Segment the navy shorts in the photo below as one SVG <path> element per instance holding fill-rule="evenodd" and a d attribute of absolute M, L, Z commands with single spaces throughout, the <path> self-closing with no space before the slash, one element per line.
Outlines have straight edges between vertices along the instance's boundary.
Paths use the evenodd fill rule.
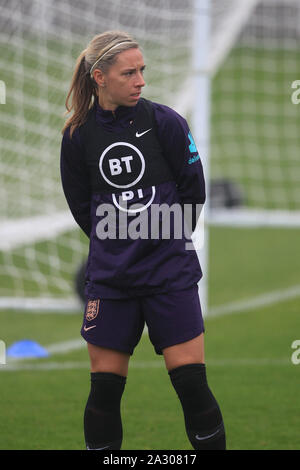
<path fill-rule="evenodd" d="M 87 300 L 85 307 L 84 317 L 81 332 L 82 337 L 89 343 L 127 353 L 132 355 L 134 350 L 140 339 L 146 322 L 150 339 L 157 354 L 162 354 L 163 349 L 192 339 L 204 332 L 204 326 L 197 284 L 191 288 L 178 291 L 126 299 L 99 299 Z"/>

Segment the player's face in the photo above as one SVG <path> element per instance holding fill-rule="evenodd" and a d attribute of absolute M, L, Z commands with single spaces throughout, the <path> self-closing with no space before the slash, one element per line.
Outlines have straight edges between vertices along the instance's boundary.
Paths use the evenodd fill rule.
<path fill-rule="evenodd" d="M 109 69 L 105 74 L 98 70 L 95 69 L 94 76 L 99 86 L 99 103 L 102 108 L 114 111 L 119 105 L 128 106 L 133 106 L 137 104 L 141 94 L 142 88 L 145 84 L 143 75 L 145 67 L 142 52 L 137 48 L 133 48 L 122 52 L 117 55 L 117 60 Z"/>

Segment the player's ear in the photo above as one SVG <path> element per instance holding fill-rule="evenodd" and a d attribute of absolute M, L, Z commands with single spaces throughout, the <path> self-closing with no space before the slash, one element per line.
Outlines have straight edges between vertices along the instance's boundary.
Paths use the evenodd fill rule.
<path fill-rule="evenodd" d="M 98 86 L 102 88 L 103 87 L 105 86 L 105 80 L 103 72 L 99 69 L 95 69 L 93 73 L 93 77 Z"/>

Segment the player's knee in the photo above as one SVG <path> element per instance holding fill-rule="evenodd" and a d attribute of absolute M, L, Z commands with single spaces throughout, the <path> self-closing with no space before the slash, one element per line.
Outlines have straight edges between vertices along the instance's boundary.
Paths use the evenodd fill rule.
<path fill-rule="evenodd" d="M 184 414 L 187 435 L 194 449 L 225 449 L 225 434 L 222 416 L 220 409 L 216 400 L 207 384 L 205 364 L 188 364 L 169 371 L 171 381 L 181 402 Z"/>
<path fill-rule="evenodd" d="M 127 376 L 128 372 L 128 367 L 130 356 L 130 354 L 125 353 L 108 348 L 106 348 L 88 343 L 88 349 L 91 365 L 91 370 L 94 372 L 102 372 L 113 373 L 117 375 L 123 376 Z"/>

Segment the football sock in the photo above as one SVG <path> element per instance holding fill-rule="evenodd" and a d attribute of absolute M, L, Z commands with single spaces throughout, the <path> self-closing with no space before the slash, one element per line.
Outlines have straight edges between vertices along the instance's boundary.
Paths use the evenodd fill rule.
<path fill-rule="evenodd" d="M 121 447 L 123 434 L 120 407 L 122 395 L 125 387 L 126 377 L 112 373 L 96 372 L 91 372 L 91 387 L 84 414 L 84 431 L 86 446 L 88 450 L 119 450 Z"/>
<path fill-rule="evenodd" d="M 180 400 L 184 414 L 186 431 L 191 444 L 195 450 L 225 450 L 226 446 L 225 433 L 222 416 L 217 402 L 207 384 L 205 364 L 188 364 L 169 371 L 170 378 L 173 385 Z"/>

